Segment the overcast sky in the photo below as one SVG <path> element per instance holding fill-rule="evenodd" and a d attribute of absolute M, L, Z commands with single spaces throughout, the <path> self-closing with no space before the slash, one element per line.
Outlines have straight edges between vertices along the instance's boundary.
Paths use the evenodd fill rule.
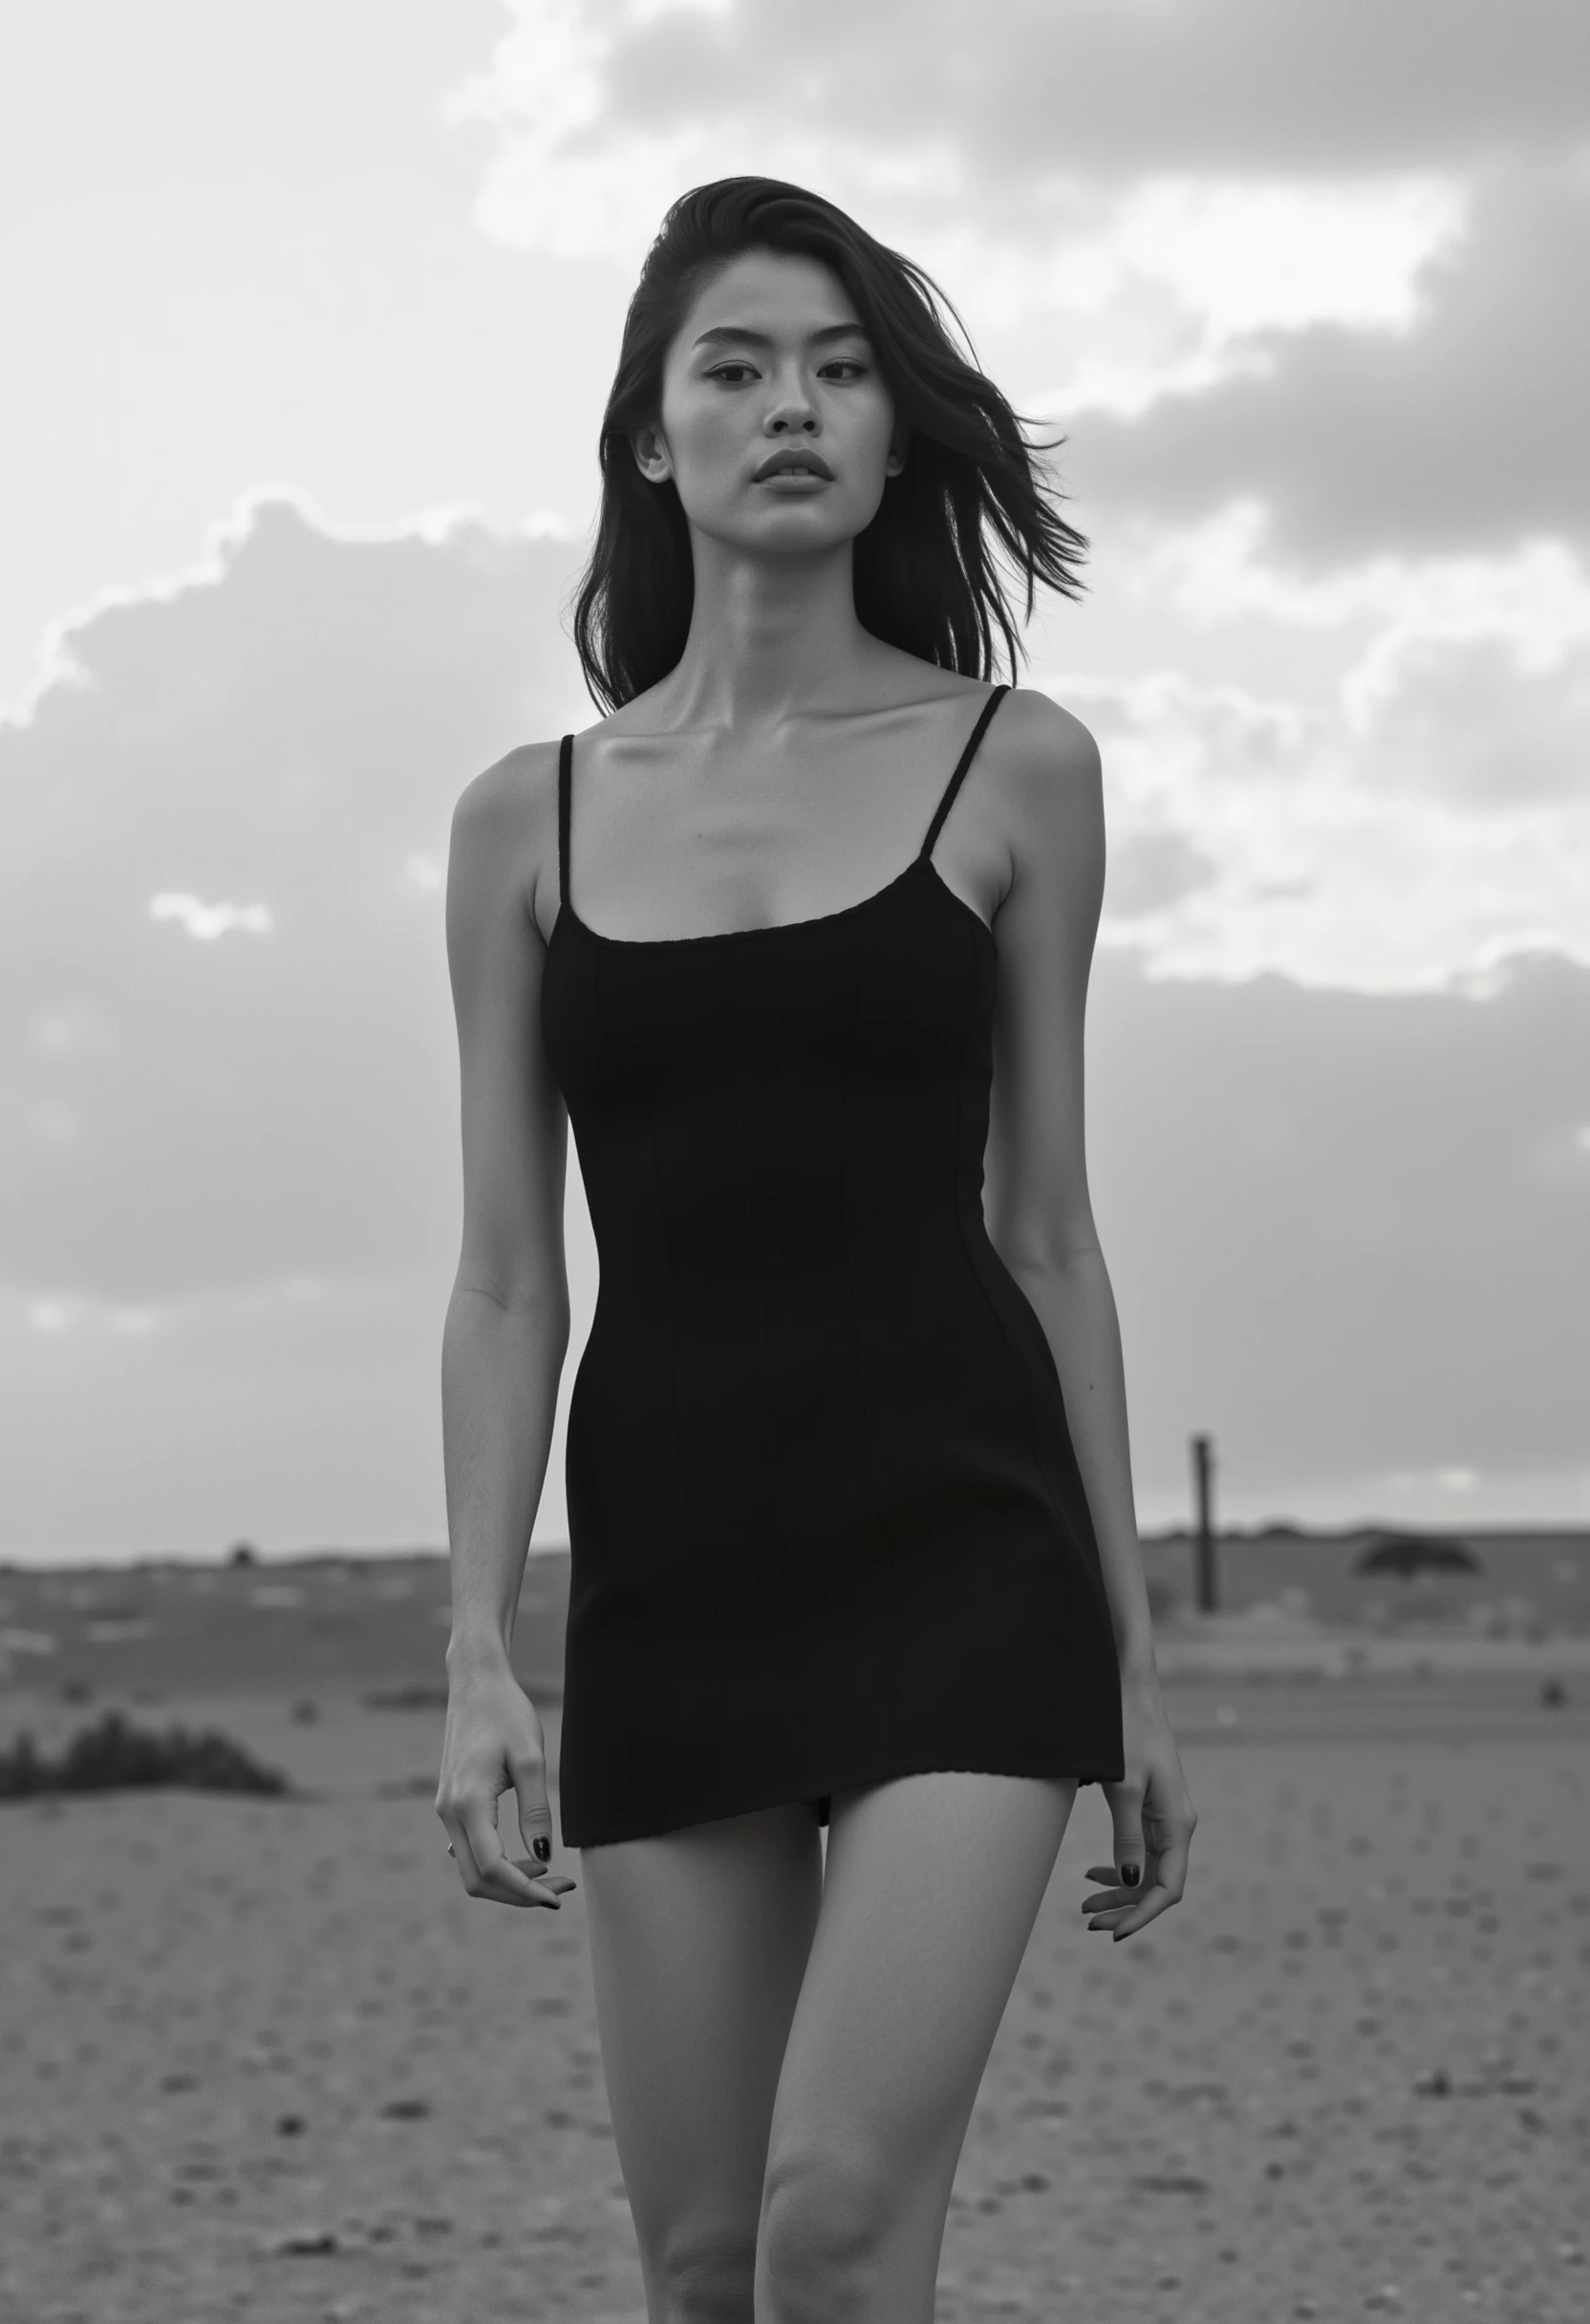
<path fill-rule="evenodd" d="M 0 30 L 0 1559 L 443 1544 L 438 1365 L 460 1219 L 456 1057 L 440 916 L 448 825 L 458 791 L 503 750 L 594 721 L 559 609 L 583 560 L 596 496 L 595 435 L 637 266 L 670 199 L 703 180 L 752 169 L 814 187 L 930 269 L 1016 408 L 1067 438 L 1061 473 L 1094 549 L 1087 601 L 1042 611 L 1021 676 L 1087 720 L 1104 749 L 1111 867 L 1089 1012 L 1089 1170 L 1125 1334 L 1140 1518 L 1153 1526 L 1186 1510 L 1189 1432 L 1213 1431 L 1229 1519 L 1590 1520 L 1590 486 L 1581 422 L 1590 344 L 1590 14 L 1572 0 L 1340 0 L 1327 11 L 1250 0 L 810 0 L 797 17 L 764 0 L 12 0 Z M 576 1325 L 536 1541 L 565 1539 L 563 1411 L 595 1292 L 595 1259 L 574 1171 L 568 1223 Z"/>

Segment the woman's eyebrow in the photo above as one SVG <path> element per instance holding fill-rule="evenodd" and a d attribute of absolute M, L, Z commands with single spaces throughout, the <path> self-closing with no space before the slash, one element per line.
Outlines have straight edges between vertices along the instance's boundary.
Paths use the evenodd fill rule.
<path fill-rule="evenodd" d="M 696 348 L 711 344 L 739 343 L 769 348 L 775 343 L 767 334 L 738 325 L 725 325 L 712 328 L 700 334 L 694 344 Z M 843 323 L 824 327 L 810 334 L 808 344 L 821 344 L 850 336 L 868 337 L 865 327 L 858 323 Z"/>

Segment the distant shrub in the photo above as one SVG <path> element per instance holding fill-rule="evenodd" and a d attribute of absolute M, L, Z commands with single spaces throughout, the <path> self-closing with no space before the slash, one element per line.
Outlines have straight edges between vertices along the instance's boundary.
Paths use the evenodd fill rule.
<path fill-rule="evenodd" d="M 58 1761 L 37 1754 L 32 1735 L 20 1734 L 10 1753 L 0 1753 L 0 1800 L 64 1793 L 97 1793 L 131 1788 L 178 1787 L 226 1793 L 279 1796 L 289 1791 L 287 1777 L 254 1760 L 240 1745 L 213 1731 L 193 1734 L 177 1726 L 162 1733 L 134 1728 L 114 1711 L 71 1739 Z"/>
<path fill-rule="evenodd" d="M 1361 1574 L 1388 1574 L 1409 1580 L 1424 1572 L 1479 1574 L 1484 1570 L 1481 1560 L 1470 1546 L 1458 1539 L 1404 1533 L 1383 1533 L 1367 1545 L 1356 1560 L 1354 1570 Z"/>
<path fill-rule="evenodd" d="M 228 1562 L 233 1566 L 250 1566 L 258 1563 L 258 1554 L 251 1542 L 240 1541 L 233 1545 L 228 1555 Z"/>

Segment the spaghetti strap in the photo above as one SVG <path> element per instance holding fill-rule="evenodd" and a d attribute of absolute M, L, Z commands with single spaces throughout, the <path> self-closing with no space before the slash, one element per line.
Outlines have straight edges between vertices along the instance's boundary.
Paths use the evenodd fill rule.
<path fill-rule="evenodd" d="M 558 807 L 559 894 L 561 908 L 569 904 L 569 848 L 572 734 L 566 734 L 561 740 L 559 764 Z"/>
<path fill-rule="evenodd" d="M 929 858 L 939 831 L 978 746 L 983 734 L 1002 698 L 1012 690 L 1007 684 L 995 687 L 987 699 L 944 792 L 922 845 L 918 861 Z"/>

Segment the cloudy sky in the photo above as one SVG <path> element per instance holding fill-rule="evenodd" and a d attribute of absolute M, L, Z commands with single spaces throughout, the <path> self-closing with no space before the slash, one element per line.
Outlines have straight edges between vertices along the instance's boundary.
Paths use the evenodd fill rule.
<path fill-rule="evenodd" d="M 1590 353 L 1590 19 L 1577 0 L 1340 0 L 1327 11 L 1250 0 L 811 0 L 797 15 L 759 0 L 11 0 L 0 33 L 0 1559 L 443 1543 L 438 1367 L 460 1221 L 456 1063 L 440 915 L 449 819 L 461 787 L 505 748 L 594 721 L 561 613 L 596 505 L 595 432 L 638 263 L 669 200 L 702 180 L 751 169 L 813 186 L 930 269 L 1017 409 L 1067 437 L 1061 473 L 1094 549 L 1088 600 L 1042 612 L 1021 675 L 1087 720 L 1104 751 L 1111 869 L 1089 1011 L 1089 1149 L 1096 1207 L 1123 1316 L 1141 1520 L 1184 1512 L 1191 1431 L 1213 1431 L 1229 1519 L 1590 1520 L 1590 484 L 1580 415 Z M 594 1298 L 595 1258 L 574 1172 L 568 1225 L 578 1353 Z M 565 1537 L 562 1412 L 535 1539 Z"/>

